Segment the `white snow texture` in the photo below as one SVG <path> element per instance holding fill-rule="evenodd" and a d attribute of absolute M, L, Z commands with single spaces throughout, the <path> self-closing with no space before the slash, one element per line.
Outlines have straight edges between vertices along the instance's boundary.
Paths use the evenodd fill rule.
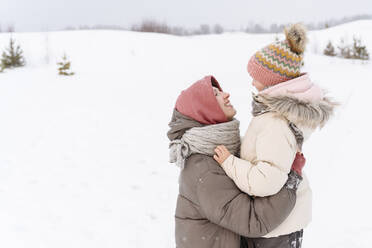
<path fill-rule="evenodd" d="M 260 48 L 275 40 L 275 34 L 254 34 L 236 33 L 188 37 L 121 31 L 90 30 L 41 33 L 12 33 L 13 38 L 23 47 L 27 66 L 0 73 L 0 247 L 13 248 L 99 248 L 139 248 L 152 247 L 167 248 L 174 247 L 174 213 L 178 188 L 179 169 L 168 163 L 168 142 L 166 134 L 173 107 L 179 92 L 206 75 L 214 74 L 224 90 L 231 93 L 231 100 L 238 112 L 237 117 L 241 122 L 241 134 L 245 132 L 251 117 L 251 79 L 246 71 L 247 62 L 251 55 Z M 370 150 L 372 118 L 370 113 L 372 85 L 371 77 L 372 69 L 371 63 L 323 56 L 322 51 L 330 39 L 335 44 L 345 35 L 351 42 L 353 35 L 359 35 L 372 53 L 372 21 L 359 21 L 324 30 L 310 32 L 304 68 L 315 82 L 328 89 L 331 95 L 342 103 L 335 116 L 325 128 L 315 133 L 303 148 L 307 161 L 305 168 L 313 190 L 313 222 L 304 231 L 303 247 L 329 248 L 372 247 L 372 201 L 370 197 L 372 188 Z M 71 69 L 77 74 L 71 77 L 57 76 L 57 63 L 65 51 L 72 62 Z M 10 33 L 0 33 L 1 49 L 8 45 Z"/>

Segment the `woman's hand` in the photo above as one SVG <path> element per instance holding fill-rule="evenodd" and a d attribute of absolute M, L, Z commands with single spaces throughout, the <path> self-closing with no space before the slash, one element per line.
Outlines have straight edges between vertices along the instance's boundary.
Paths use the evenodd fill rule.
<path fill-rule="evenodd" d="M 231 154 L 224 145 L 219 145 L 221 146 L 217 146 L 214 151 L 215 151 L 216 154 L 212 157 L 221 165 Z"/>

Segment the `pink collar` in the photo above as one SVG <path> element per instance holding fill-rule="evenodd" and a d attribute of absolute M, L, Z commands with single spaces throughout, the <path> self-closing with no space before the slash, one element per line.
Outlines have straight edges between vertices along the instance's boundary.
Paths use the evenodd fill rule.
<path fill-rule="evenodd" d="M 323 99 L 324 95 L 322 89 L 311 81 L 307 73 L 302 73 L 299 77 L 277 84 L 266 89 L 260 92 L 259 94 L 264 94 L 270 96 L 288 96 L 296 98 L 303 101 L 312 102 L 318 102 Z"/>

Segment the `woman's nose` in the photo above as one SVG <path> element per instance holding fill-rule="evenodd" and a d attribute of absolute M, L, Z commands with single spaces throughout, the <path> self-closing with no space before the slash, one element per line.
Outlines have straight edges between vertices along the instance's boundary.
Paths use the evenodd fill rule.
<path fill-rule="evenodd" d="M 230 96 L 230 94 L 226 92 L 224 92 L 224 98 L 229 98 Z"/>

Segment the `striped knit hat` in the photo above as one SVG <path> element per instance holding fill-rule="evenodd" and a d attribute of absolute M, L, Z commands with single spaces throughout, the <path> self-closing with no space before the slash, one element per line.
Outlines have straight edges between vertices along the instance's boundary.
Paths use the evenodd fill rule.
<path fill-rule="evenodd" d="M 307 39 L 306 36 L 306 28 L 300 23 L 292 25 L 289 29 L 284 29 L 286 39 L 282 41 L 278 41 L 265 47 L 254 54 L 249 61 L 247 69 L 252 78 L 258 81 L 265 86 L 271 86 L 298 77 L 300 74 L 300 68 L 302 64 L 303 56 Z"/>

